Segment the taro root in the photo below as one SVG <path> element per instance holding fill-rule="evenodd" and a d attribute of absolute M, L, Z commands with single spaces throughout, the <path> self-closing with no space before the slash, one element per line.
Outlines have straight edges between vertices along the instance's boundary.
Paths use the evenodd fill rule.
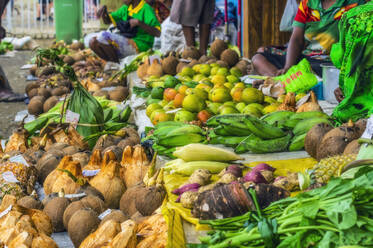
<path fill-rule="evenodd" d="M 52 222 L 53 230 L 55 232 L 61 232 L 65 230 L 63 222 L 63 213 L 70 203 L 70 200 L 64 197 L 56 197 L 47 203 L 43 211 L 49 216 Z"/>
<path fill-rule="evenodd" d="M 316 158 L 317 152 L 319 145 L 325 134 L 329 132 L 329 131 L 334 128 L 329 124 L 325 123 L 321 123 L 314 126 L 308 131 L 306 136 L 305 139 L 305 149 L 310 156 L 314 158 Z"/>
<path fill-rule="evenodd" d="M 147 172 L 150 165 L 150 161 L 148 159 L 144 149 L 141 145 L 137 145 L 134 147 L 128 146 L 124 149 L 122 157 L 121 165 L 122 167 L 120 173 L 121 178 L 123 179 L 125 183 L 127 188 L 129 188 L 142 182 L 144 177 Z"/>
<path fill-rule="evenodd" d="M 96 230 L 100 222 L 98 218 L 98 214 L 94 211 L 89 209 L 81 209 L 74 213 L 70 219 L 68 225 L 68 233 L 75 247 L 79 247 L 82 241 L 91 233 L 95 230 Z"/>
<path fill-rule="evenodd" d="M 198 197 L 193 206 L 192 213 L 195 217 L 202 219 L 217 219 L 238 216 L 250 211 L 255 211 L 256 209 L 255 205 L 244 186 L 238 182 L 233 184 L 228 184 L 218 185 L 211 190 L 205 191 L 199 194 Z M 270 203 L 289 196 L 287 191 L 269 184 L 259 184 L 255 186 L 258 202 L 261 208 L 267 207 Z"/>
<path fill-rule="evenodd" d="M 236 181 L 237 181 L 237 177 L 234 174 L 230 173 L 225 173 L 225 174 L 221 176 L 221 177 L 217 182 L 217 183 L 221 183 L 226 184 Z"/>
<path fill-rule="evenodd" d="M 89 184 L 102 193 L 105 199 L 105 202 L 109 208 L 117 209 L 119 206 L 120 199 L 122 195 L 126 189 L 125 185 L 120 177 L 119 170 L 120 166 L 118 162 L 113 161 L 109 161 L 108 163 L 103 165 L 100 171 L 94 178 L 90 180 Z"/>

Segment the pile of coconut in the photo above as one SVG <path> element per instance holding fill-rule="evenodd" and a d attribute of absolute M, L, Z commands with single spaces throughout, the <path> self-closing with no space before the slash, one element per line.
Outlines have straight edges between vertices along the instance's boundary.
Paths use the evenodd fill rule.
<path fill-rule="evenodd" d="M 240 58 L 237 52 L 232 49 L 228 48 L 228 44 L 222 40 L 217 39 L 212 43 L 210 48 L 211 52 L 211 56 L 201 55 L 198 49 L 194 47 L 186 47 L 180 55 L 174 52 L 167 53 L 161 61 L 155 59 L 151 64 L 149 58 L 138 67 L 137 74 L 142 80 L 146 80 L 150 76 L 160 77 L 165 74 L 170 75 L 175 75 L 181 72 L 184 67 L 192 67 L 197 64 L 211 64 L 216 63 L 222 67 L 230 68 L 235 67 L 239 69 L 242 73 L 242 75 L 246 75 L 248 70 L 249 65 L 247 61 Z"/>

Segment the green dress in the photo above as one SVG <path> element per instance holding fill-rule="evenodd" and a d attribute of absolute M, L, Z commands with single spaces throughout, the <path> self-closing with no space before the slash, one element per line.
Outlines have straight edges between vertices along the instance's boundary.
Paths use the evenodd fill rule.
<path fill-rule="evenodd" d="M 343 101 L 335 108 L 333 115 L 340 124 L 349 120 L 357 120 L 369 116 L 373 113 L 373 3 L 372 1 L 352 9 L 343 16 L 339 24 L 340 36 L 339 42 L 333 45 L 331 52 L 331 59 L 335 66 L 340 69 L 339 85 L 345 97 Z"/>

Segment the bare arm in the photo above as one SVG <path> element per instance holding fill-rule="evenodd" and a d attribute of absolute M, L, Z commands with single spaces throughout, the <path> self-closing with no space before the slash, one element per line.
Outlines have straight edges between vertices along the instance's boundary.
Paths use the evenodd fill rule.
<path fill-rule="evenodd" d="M 133 27 L 137 26 L 141 28 L 147 32 L 149 34 L 155 37 L 160 37 L 161 33 L 157 28 L 150 26 L 137 19 L 130 19 L 130 23 L 131 27 Z"/>
<path fill-rule="evenodd" d="M 294 65 L 295 65 L 300 55 L 303 50 L 305 42 L 304 37 L 304 29 L 303 29 L 299 27 L 294 27 L 290 40 L 289 45 L 287 50 L 286 61 L 285 65 L 283 69 L 279 70 L 277 74 L 280 75 L 286 73 L 289 68 Z"/>

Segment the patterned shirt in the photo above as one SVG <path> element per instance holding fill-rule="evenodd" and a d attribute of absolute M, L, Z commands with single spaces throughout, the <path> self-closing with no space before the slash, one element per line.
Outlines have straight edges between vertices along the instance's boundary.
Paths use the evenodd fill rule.
<path fill-rule="evenodd" d="M 361 4 L 364 4 L 364 0 L 337 0 L 332 6 L 327 9 L 323 9 L 321 0 L 301 0 L 297 14 L 293 23 L 293 26 L 303 28 L 305 32 L 305 39 L 307 43 L 307 48 L 303 54 L 310 55 L 329 54 L 331 46 L 339 40 L 339 36 L 338 23 L 343 14 L 347 11 Z"/>

